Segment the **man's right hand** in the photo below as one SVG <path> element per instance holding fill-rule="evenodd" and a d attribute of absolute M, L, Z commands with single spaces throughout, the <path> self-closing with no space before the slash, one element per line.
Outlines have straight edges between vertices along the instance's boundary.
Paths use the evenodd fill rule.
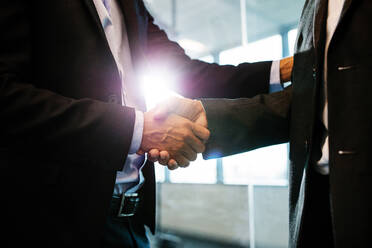
<path fill-rule="evenodd" d="M 209 130 L 204 126 L 185 118 L 169 112 L 166 115 L 160 116 L 157 109 L 144 113 L 144 125 L 143 136 L 140 150 L 144 152 L 148 152 L 152 149 L 156 149 L 159 151 L 167 151 L 169 157 L 174 159 L 177 161 L 177 165 L 183 167 L 188 166 L 189 161 L 194 161 L 199 153 L 203 152 L 205 148 L 204 143 L 200 140 L 207 140 L 209 137 Z"/>

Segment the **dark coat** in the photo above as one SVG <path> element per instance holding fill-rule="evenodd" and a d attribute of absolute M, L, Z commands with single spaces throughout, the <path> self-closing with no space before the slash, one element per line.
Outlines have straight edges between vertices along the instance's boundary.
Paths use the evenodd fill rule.
<path fill-rule="evenodd" d="M 258 96 L 252 99 L 228 100 L 205 100 L 204 105 L 207 112 L 211 136 L 205 158 L 228 155 L 282 142 L 290 142 L 290 164 L 289 173 L 290 247 L 309 247 L 309 243 L 303 240 L 317 239 L 317 231 L 327 224 L 327 202 L 322 202 L 323 206 L 318 209 L 314 206 L 319 196 L 328 190 L 327 184 L 316 192 L 318 182 L 314 178 L 311 164 L 321 146 L 319 140 L 320 133 L 321 111 L 319 94 L 322 89 L 323 77 L 324 46 L 326 25 L 327 1 L 318 0 L 314 1 L 308 0 L 305 4 L 300 23 L 295 51 L 292 85 L 283 91 L 275 94 Z M 328 83 L 329 157 L 330 173 L 329 178 L 331 229 L 336 247 L 370 247 L 369 239 L 372 232 L 370 225 L 372 218 L 371 182 L 372 178 L 371 140 L 372 134 L 372 115 L 370 98 L 372 94 L 371 73 L 371 55 L 372 33 L 370 29 L 372 22 L 372 2 L 368 0 L 346 0 L 342 14 L 328 50 Z M 323 247 L 326 241 L 319 238 L 318 247 Z M 308 217 L 304 219 L 305 212 Z"/>
<path fill-rule="evenodd" d="M 39 246 L 100 247 L 105 221 L 115 181 L 116 171 L 121 170 L 127 155 L 133 133 L 134 109 L 121 106 L 121 81 L 93 2 L 89 0 L 57 0 L 49 1 L 3 0 L 0 4 L 0 188 L 1 203 L 0 208 L 0 247 L 10 244 L 15 247 L 20 243 Z M 243 64 L 237 67 L 209 64 L 190 59 L 178 45 L 170 41 L 164 32 L 157 27 L 140 0 L 119 0 L 125 19 L 134 67 L 138 74 L 154 65 L 167 68 L 178 77 L 173 87 L 184 95 L 190 97 L 226 97 L 251 96 L 268 91 L 271 62 L 252 64 Z M 148 225 L 154 232 L 155 224 L 155 184 L 153 164 L 148 163 L 143 170 L 146 181 L 142 194 L 142 206 L 134 222 Z M 138 81 L 125 82 L 134 89 L 144 111 L 144 103 Z"/>

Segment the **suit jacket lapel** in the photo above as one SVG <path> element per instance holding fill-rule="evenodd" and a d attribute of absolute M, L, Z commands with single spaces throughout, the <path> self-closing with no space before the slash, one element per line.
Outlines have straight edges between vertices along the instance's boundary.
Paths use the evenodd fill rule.
<path fill-rule="evenodd" d="M 143 53 L 143 49 L 145 38 L 145 34 L 142 33 L 147 31 L 146 26 L 143 22 L 145 21 L 144 13 L 141 12 L 139 2 L 142 1 L 132 0 L 120 0 L 118 1 L 124 15 L 124 22 L 125 22 L 128 39 L 132 61 L 132 65 L 135 73 L 144 73 L 140 70 L 144 69 L 138 64 L 146 59 Z M 130 82 L 126 82 L 131 90 L 131 93 L 136 96 L 135 102 L 137 106 L 140 110 L 145 111 L 146 109 L 146 105 L 144 97 L 140 83 L 137 80 L 137 78 L 133 78 Z"/>
<path fill-rule="evenodd" d="M 141 48 L 144 44 L 145 40 L 145 36 L 146 28 L 145 30 L 146 24 L 141 22 L 145 22 L 146 18 L 140 18 L 146 13 L 142 13 L 143 7 L 141 10 L 139 3 L 141 1 L 133 0 L 119 0 L 118 2 L 123 12 L 128 38 L 132 60 L 133 66 L 136 70 L 136 65 L 139 60 L 144 60 L 144 56 Z M 108 42 L 98 14 L 93 1 L 91 0 L 84 0 L 85 3 L 97 27 L 98 31 L 102 37 L 103 41 L 106 45 L 108 50 L 108 53 L 111 54 Z M 137 104 L 143 109 L 145 109 L 145 104 L 142 98 L 141 102 Z M 136 84 L 136 88 L 137 92 L 136 95 L 140 96 L 141 94 L 139 85 Z"/>
<path fill-rule="evenodd" d="M 328 4 L 328 0 L 315 0 L 315 11 L 313 23 L 313 40 L 314 46 L 316 50 L 320 49 L 322 47 L 322 43 L 324 43 L 325 37 L 327 18 Z"/>
<path fill-rule="evenodd" d="M 106 39 L 105 32 L 102 26 L 101 21 L 100 19 L 97 11 L 93 1 L 91 0 L 84 0 L 84 2 L 86 5 L 92 18 L 93 18 L 95 25 L 96 23 L 97 29 L 104 40 L 107 41 Z"/>
<path fill-rule="evenodd" d="M 340 20 L 341 21 L 349 9 L 353 1 L 354 0 L 345 0 L 345 2 L 341 13 Z"/>
<path fill-rule="evenodd" d="M 141 18 L 144 13 L 141 13 L 139 2 L 141 1 L 133 0 L 119 0 L 120 5 L 124 14 L 124 18 L 130 47 L 133 60 L 134 64 L 140 55 L 141 57 L 141 46 L 143 46 L 144 37 L 141 31 L 144 32 L 145 28 L 140 26 L 145 24 L 141 23 L 145 18 Z"/>

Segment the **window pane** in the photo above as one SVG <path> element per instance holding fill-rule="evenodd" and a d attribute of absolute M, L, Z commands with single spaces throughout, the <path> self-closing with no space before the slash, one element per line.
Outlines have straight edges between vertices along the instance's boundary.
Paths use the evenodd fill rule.
<path fill-rule="evenodd" d="M 240 4 L 240 0 L 233 0 L 226 2 L 226 0 L 210 0 L 206 1 L 194 0 L 188 0 L 184 1 L 180 0 L 175 1 L 169 0 L 146 0 L 147 5 L 158 24 L 167 31 L 168 37 L 181 43 L 187 54 L 193 58 L 197 58 L 214 52 L 241 45 L 241 31 Z M 175 4 L 174 8 L 170 7 L 173 1 Z"/>
<path fill-rule="evenodd" d="M 241 46 L 224 51 L 220 53 L 220 64 L 228 64 L 237 65 L 243 62 L 251 62 L 269 60 L 276 60 L 282 58 L 282 40 L 280 35 L 275 35 L 255 42 L 249 43 L 245 46 Z"/>
<path fill-rule="evenodd" d="M 199 57 L 214 51 L 218 51 L 222 48 L 234 47 L 239 45 L 241 41 L 241 30 L 240 7 L 240 1 L 232 0 L 226 4 L 226 0 L 210 0 L 206 1 L 194 0 L 178 0 L 176 3 L 176 22 L 175 27 L 177 35 L 177 40 L 188 40 L 202 44 L 205 48 L 205 50 L 194 51 L 186 47 L 186 52 L 193 57 Z M 192 11 L 184 11 L 186 10 L 194 10 Z"/>
<path fill-rule="evenodd" d="M 290 55 L 293 55 L 294 51 L 295 42 L 297 37 L 297 29 L 293 29 L 288 32 L 288 37 L 289 47 Z"/>
<path fill-rule="evenodd" d="M 165 167 L 159 164 L 160 163 L 155 163 L 155 174 L 156 182 L 164 182 L 165 180 Z"/>
<path fill-rule="evenodd" d="M 163 29 L 169 31 L 172 26 L 172 0 L 144 0 L 145 3 L 147 8 L 152 15 L 155 19 L 155 23 Z"/>
<path fill-rule="evenodd" d="M 205 183 L 207 184 L 216 183 L 216 160 L 204 160 L 200 154 L 196 161 L 192 162 L 189 167 L 185 168 L 181 168 L 170 172 L 170 181 L 174 183 Z"/>
<path fill-rule="evenodd" d="M 259 149 L 249 152 L 227 157 L 223 159 L 224 183 L 231 184 L 253 184 L 286 185 L 287 181 L 287 148 L 287 144 L 273 146 Z"/>
<path fill-rule="evenodd" d="M 247 36 L 248 42 L 256 41 L 279 33 L 279 30 L 282 30 L 287 27 L 297 26 L 298 21 L 301 14 L 301 10 L 304 4 L 304 0 L 264 0 L 246 0 L 246 24 Z"/>
<path fill-rule="evenodd" d="M 199 58 L 199 60 L 210 63 L 213 63 L 214 61 L 214 59 L 212 55 L 209 55 Z"/>

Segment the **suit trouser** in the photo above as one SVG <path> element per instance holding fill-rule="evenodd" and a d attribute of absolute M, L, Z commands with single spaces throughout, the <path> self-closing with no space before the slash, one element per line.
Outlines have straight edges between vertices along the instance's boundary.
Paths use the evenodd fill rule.
<path fill-rule="evenodd" d="M 329 180 L 329 176 L 321 175 L 312 168 L 308 169 L 308 182 L 304 209 L 302 227 L 300 233 L 300 248 L 307 247 L 311 248 L 318 247 L 334 247 L 333 234 L 330 199 Z"/>
<path fill-rule="evenodd" d="M 150 244 L 144 225 L 142 224 L 135 223 L 132 218 L 129 217 L 119 218 L 114 214 L 118 212 L 118 208 L 111 205 L 110 213 L 107 218 L 105 226 L 104 243 L 104 247 L 107 248 L 150 248 Z"/>

